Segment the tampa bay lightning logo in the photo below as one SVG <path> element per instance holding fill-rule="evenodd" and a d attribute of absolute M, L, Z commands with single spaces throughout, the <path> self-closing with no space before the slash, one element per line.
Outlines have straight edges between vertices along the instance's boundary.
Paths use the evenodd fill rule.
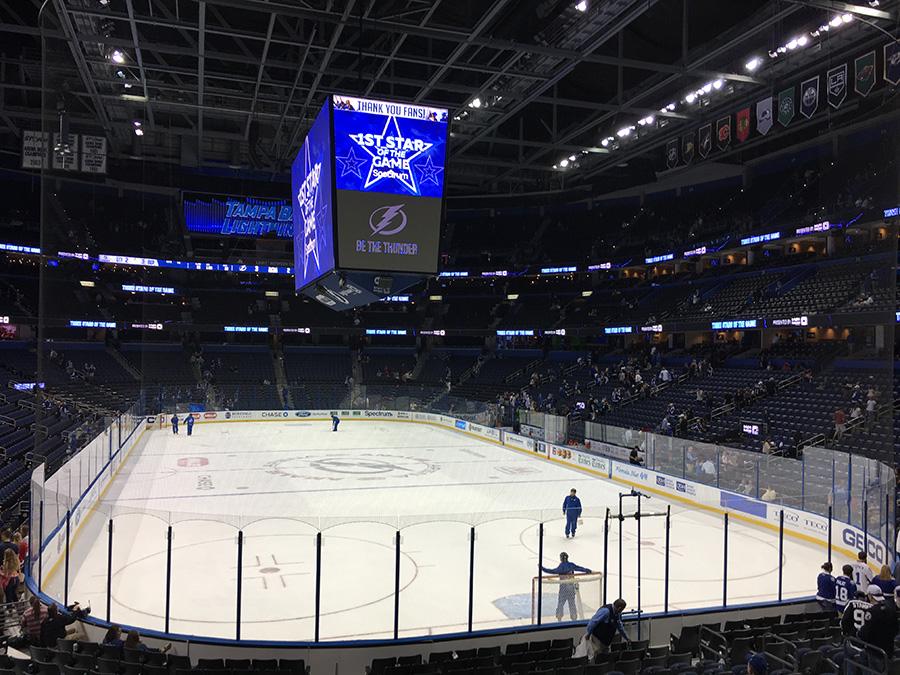
<path fill-rule="evenodd" d="M 309 141 L 306 141 L 304 151 L 304 178 L 299 188 L 296 198 L 300 212 L 303 229 L 302 264 L 304 277 L 308 276 L 307 272 L 311 259 L 316 270 L 320 270 L 320 248 L 324 246 L 325 228 L 319 226 L 319 221 L 326 210 L 324 205 L 320 203 L 319 188 L 322 166 L 321 161 L 313 163 L 310 158 Z"/>
<path fill-rule="evenodd" d="M 420 195 L 420 185 L 429 182 L 440 186 L 440 175 L 444 169 L 433 162 L 430 156 L 414 164 L 413 161 L 428 151 L 434 144 L 428 141 L 404 135 L 397 117 L 391 114 L 386 120 L 381 134 L 369 133 L 355 133 L 347 135 L 359 147 L 359 155 L 356 149 L 351 147 L 346 155 L 335 157 L 341 168 L 340 176 L 354 175 L 361 178 L 365 165 L 368 164 L 363 189 L 378 185 L 382 181 L 399 183 L 415 195 Z"/>
<path fill-rule="evenodd" d="M 387 236 L 399 233 L 406 227 L 408 220 L 405 211 L 403 210 L 404 204 L 390 205 L 377 208 L 370 215 L 369 220 L 369 224 L 373 234 Z"/>

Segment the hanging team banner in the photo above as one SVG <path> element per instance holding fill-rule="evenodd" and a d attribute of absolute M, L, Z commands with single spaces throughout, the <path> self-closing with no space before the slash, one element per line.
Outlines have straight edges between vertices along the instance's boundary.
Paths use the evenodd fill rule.
<path fill-rule="evenodd" d="M 818 106 L 819 96 L 819 76 L 817 75 L 802 82 L 800 91 L 801 93 L 801 99 L 800 112 L 804 117 L 809 118 L 816 112 Z"/>
<path fill-rule="evenodd" d="M 846 98 L 847 92 L 847 77 L 848 67 L 846 62 L 840 66 L 832 68 L 827 71 L 826 82 L 826 89 L 828 104 L 835 109 L 839 108 Z"/>
<path fill-rule="evenodd" d="M 712 148 L 711 131 L 711 124 L 708 123 L 699 129 L 699 154 L 702 158 L 706 158 L 709 154 Z"/>
<path fill-rule="evenodd" d="M 678 162 L 678 138 L 667 141 L 666 148 L 666 164 L 669 169 L 674 168 Z"/>
<path fill-rule="evenodd" d="M 723 150 L 729 147 L 731 142 L 731 115 L 718 119 L 716 127 L 717 131 L 717 141 L 719 149 Z"/>
<path fill-rule="evenodd" d="M 794 86 L 781 91 L 778 96 L 778 121 L 782 126 L 787 127 L 792 120 L 795 114 Z"/>
<path fill-rule="evenodd" d="M 773 97 L 770 96 L 756 103 L 757 131 L 762 135 L 766 135 L 773 126 Z"/>
<path fill-rule="evenodd" d="M 864 97 L 868 95 L 875 85 L 876 77 L 876 59 L 875 50 L 872 51 L 855 59 L 854 64 L 854 91 Z"/>
<path fill-rule="evenodd" d="M 893 85 L 900 83 L 900 45 L 896 41 L 892 41 L 884 46 L 884 67 L 883 74 L 885 81 Z"/>
<path fill-rule="evenodd" d="M 744 143 L 749 136 L 750 130 L 750 108 L 749 107 L 739 110 L 736 114 L 736 136 L 739 142 Z"/>
<path fill-rule="evenodd" d="M 685 164 L 689 164 L 693 160 L 695 149 L 695 140 L 694 131 L 682 137 L 682 159 Z"/>

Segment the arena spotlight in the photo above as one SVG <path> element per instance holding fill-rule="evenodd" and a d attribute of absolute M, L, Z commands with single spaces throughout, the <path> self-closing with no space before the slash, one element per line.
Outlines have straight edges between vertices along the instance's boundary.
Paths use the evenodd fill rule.
<path fill-rule="evenodd" d="M 144 134 L 143 128 L 139 127 L 135 127 L 134 132 L 135 136 L 142 137 Z"/>
<path fill-rule="evenodd" d="M 480 98 L 476 97 L 469 103 L 469 107 L 477 109 L 481 107 L 482 106 L 482 102 Z"/>
<path fill-rule="evenodd" d="M 569 160 L 564 158 L 564 159 L 560 161 L 559 165 L 563 168 L 564 168 L 568 167 L 569 163 Z"/>
<path fill-rule="evenodd" d="M 833 28 L 835 28 L 841 25 L 842 21 L 842 17 L 840 15 L 836 15 L 829 21 L 828 25 Z"/>
<path fill-rule="evenodd" d="M 570 162 L 574 162 L 576 160 L 576 156 L 574 155 L 570 155 L 568 158 L 568 159 Z"/>
<path fill-rule="evenodd" d="M 694 103 L 696 99 L 696 95 L 692 92 L 692 93 L 687 94 L 685 98 L 685 102 L 689 104 L 693 104 Z"/>
<path fill-rule="evenodd" d="M 762 63 L 761 58 L 754 56 L 745 63 L 745 69 L 751 72 L 755 71 Z"/>
<path fill-rule="evenodd" d="M 724 80 L 722 79 L 716 79 L 712 84 L 713 88 L 716 90 L 721 90 L 724 84 Z"/>
<path fill-rule="evenodd" d="M 809 40 L 808 36 L 805 35 L 798 37 L 797 42 L 800 47 L 804 47 L 808 44 Z"/>
<path fill-rule="evenodd" d="M 852 21 L 853 19 L 853 15 L 849 13 L 845 13 L 841 15 L 841 21 L 844 23 L 848 23 Z"/>
<path fill-rule="evenodd" d="M 112 61 L 117 64 L 124 64 L 126 60 L 125 53 L 118 49 L 114 49 L 109 52 L 108 58 Z"/>
<path fill-rule="evenodd" d="M 587 0 L 581 0 L 575 5 L 575 9 L 579 11 L 580 12 L 584 12 L 587 10 L 588 6 Z"/>

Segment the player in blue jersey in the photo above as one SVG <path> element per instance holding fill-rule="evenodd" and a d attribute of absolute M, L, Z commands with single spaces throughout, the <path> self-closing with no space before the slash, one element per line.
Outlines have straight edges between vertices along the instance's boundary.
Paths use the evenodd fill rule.
<path fill-rule="evenodd" d="M 853 568 L 849 565 L 842 566 L 842 574 L 835 578 L 835 607 L 838 612 L 843 612 L 849 601 L 855 598 L 857 593 L 857 587 L 852 578 Z"/>
<path fill-rule="evenodd" d="M 576 579 L 575 572 L 587 574 L 591 573 L 590 569 L 576 565 L 568 560 L 567 552 L 561 552 L 559 555 L 560 563 L 556 568 L 548 568 L 542 565 L 540 568 L 544 573 L 558 575 L 560 576 L 559 583 L 558 603 L 556 611 L 557 622 L 562 620 L 565 605 L 568 604 L 570 617 L 573 621 L 578 618 L 576 604 L 576 595 L 578 587 Z"/>
<path fill-rule="evenodd" d="M 173 415 L 170 420 L 173 434 L 178 434 L 179 419 L 178 418 L 177 413 L 173 413 Z"/>
<path fill-rule="evenodd" d="M 580 515 L 582 511 L 582 506 L 580 500 L 576 495 L 576 489 L 572 488 L 569 495 L 564 500 L 562 509 L 566 519 L 565 538 L 574 537 Z"/>
<path fill-rule="evenodd" d="M 340 423 L 340 419 L 335 413 L 331 413 L 331 418 L 333 426 L 332 431 L 336 432 Z"/>
<path fill-rule="evenodd" d="M 835 580 L 832 574 L 833 568 L 831 562 L 826 562 L 820 567 L 823 571 L 818 574 L 817 581 L 817 590 L 816 599 L 823 610 L 830 613 L 835 611 L 835 595 L 836 593 Z"/>
<path fill-rule="evenodd" d="M 184 421 L 187 429 L 187 436 L 192 436 L 192 432 L 195 421 L 192 414 L 188 414 Z"/>

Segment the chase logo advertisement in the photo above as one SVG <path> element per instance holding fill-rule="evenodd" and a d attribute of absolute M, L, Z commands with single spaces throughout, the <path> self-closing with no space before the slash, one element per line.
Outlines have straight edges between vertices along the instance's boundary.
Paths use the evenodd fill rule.
<path fill-rule="evenodd" d="M 446 109 L 403 103 L 388 102 L 335 95 L 333 101 L 335 176 L 337 189 L 441 198 L 443 194 L 448 113 Z"/>
<path fill-rule="evenodd" d="M 333 268 L 335 263 L 332 236 L 333 217 L 331 199 L 331 183 L 332 185 L 329 122 L 329 108 L 325 105 L 320 111 L 292 165 L 291 171 L 295 272 L 295 287 L 299 289 L 314 281 Z"/>

